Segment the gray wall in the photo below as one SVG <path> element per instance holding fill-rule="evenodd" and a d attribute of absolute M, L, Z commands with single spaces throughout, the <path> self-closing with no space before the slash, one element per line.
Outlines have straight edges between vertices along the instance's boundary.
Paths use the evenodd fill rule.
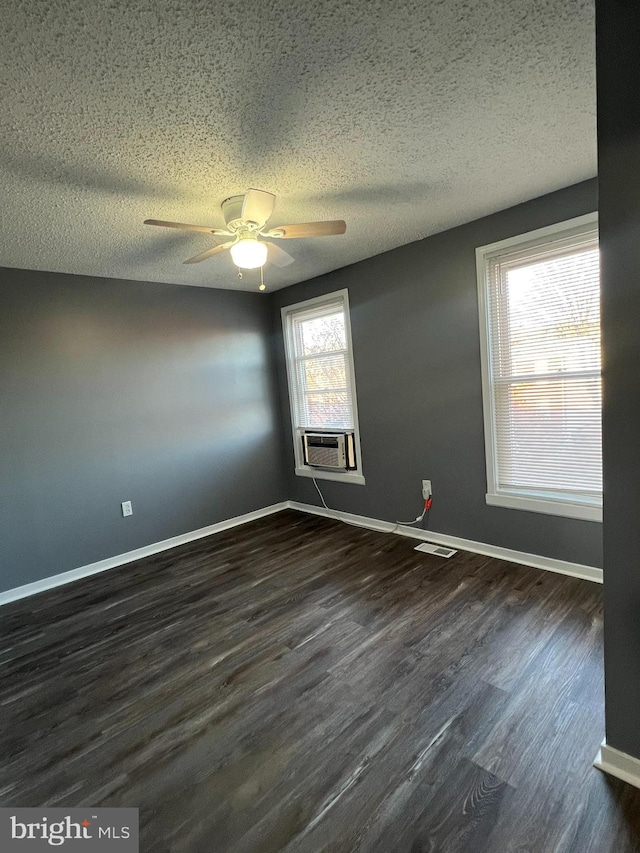
<path fill-rule="evenodd" d="M 604 0 L 597 4 L 598 120 L 601 261 L 603 301 L 602 308 L 604 371 L 604 518 L 606 726 L 609 745 L 640 758 L 640 727 L 637 720 L 640 703 L 640 285 L 640 100 L 637 93 L 640 76 L 640 8 L 636 2 Z"/>
<path fill-rule="evenodd" d="M 6 269 L 0 270 L 0 575 L 0 590 L 8 589 L 272 504 L 285 498 L 273 375 L 270 313 L 267 298 L 257 294 Z M 133 500 L 134 516 L 122 519 L 120 501 Z"/>
<path fill-rule="evenodd" d="M 433 530 L 514 549 L 595 566 L 602 566 L 601 524 L 487 506 L 475 258 L 474 248 L 597 209 L 597 187 L 595 179 L 378 256 L 273 294 L 274 328 L 280 325 L 279 307 L 345 287 L 349 290 L 365 487 L 323 481 L 321 486 L 330 507 L 386 520 L 415 518 L 421 508 L 420 479 L 431 478 L 434 486 L 434 502 L 429 526 Z M 278 361 L 289 498 L 307 503 L 319 503 L 312 483 L 294 475 L 284 356 L 280 343 Z"/>

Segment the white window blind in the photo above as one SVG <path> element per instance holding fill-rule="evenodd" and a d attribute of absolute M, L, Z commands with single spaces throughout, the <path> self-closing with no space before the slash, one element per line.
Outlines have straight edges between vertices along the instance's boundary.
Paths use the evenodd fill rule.
<path fill-rule="evenodd" d="M 344 300 L 342 296 L 304 308 L 288 310 L 285 321 L 289 367 L 290 387 L 295 426 L 302 429 L 354 429 L 353 385 L 350 370 L 350 362 Z"/>
<path fill-rule="evenodd" d="M 489 394 L 491 442 L 488 464 L 489 492 L 495 495 L 528 496 L 543 502 L 530 508 L 553 512 L 544 502 L 602 505 L 600 310 L 599 260 L 597 226 L 593 223 L 556 233 L 548 238 L 484 254 L 485 299 L 487 335 L 485 394 Z"/>

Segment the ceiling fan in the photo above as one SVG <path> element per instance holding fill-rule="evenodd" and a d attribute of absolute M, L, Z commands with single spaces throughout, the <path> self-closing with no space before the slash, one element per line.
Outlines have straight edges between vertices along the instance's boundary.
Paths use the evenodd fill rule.
<path fill-rule="evenodd" d="M 346 232 L 346 224 L 344 220 L 323 221 L 279 226 L 272 229 L 265 229 L 266 223 L 273 211 L 275 203 L 275 195 L 266 191 L 250 188 L 245 195 L 237 195 L 225 199 L 221 206 L 226 225 L 225 229 L 152 219 L 145 220 L 144 224 L 206 233 L 234 238 L 184 261 L 185 264 L 199 263 L 229 248 L 234 265 L 243 269 L 256 269 L 263 266 L 268 260 L 276 266 L 283 267 L 293 262 L 294 258 L 273 242 L 260 238 L 285 239 L 338 235 Z"/>

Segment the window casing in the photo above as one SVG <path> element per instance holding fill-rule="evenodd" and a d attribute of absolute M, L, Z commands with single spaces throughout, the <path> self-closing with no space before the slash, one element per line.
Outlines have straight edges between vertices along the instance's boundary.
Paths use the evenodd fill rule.
<path fill-rule="evenodd" d="M 283 308 L 282 317 L 294 445 L 295 471 L 297 475 L 364 484 L 362 471 L 348 297 L 347 289 Z M 344 431 L 354 433 L 356 464 L 355 470 L 346 471 L 338 470 L 332 471 L 308 466 L 304 463 L 301 437 L 305 430 L 320 432 Z"/>
<path fill-rule="evenodd" d="M 597 521 L 602 519 L 600 303 L 597 217 L 596 213 L 476 249 L 479 303 L 488 504 Z"/>

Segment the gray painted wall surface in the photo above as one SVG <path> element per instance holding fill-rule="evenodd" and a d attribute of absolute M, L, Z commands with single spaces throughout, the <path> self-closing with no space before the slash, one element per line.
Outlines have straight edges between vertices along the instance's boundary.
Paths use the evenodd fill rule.
<path fill-rule="evenodd" d="M 640 728 L 637 717 L 640 706 L 640 292 L 640 101 L 637 94 L 640 71 L 640 8 L 637 3 L 605 0 L 597 4 L 598 114 L 601 258 L 603 299 L 602 308 L 604 370 L 604 507 L 605 621 L 606 738 L 609 745 L 640 758 Z"/>
<path fill-rule="evenodd" d="M 475 248 L 598 209 L 596 179 L 566 189 L 272 294 L 274 328 L 280 328 L 280 307 L 345 287 L 349 290 L 365 487 L 320 481 L 328 505 L 335 508 L 385 520 L 411 519 L 421 511 L 420 480 L 427 477 L 433 480 L 434 502 L 429 526 L 433 530 L 491 544 L 594 566 L 602 566 L 601 524 L 490 506 L 485 504 L 486 480 L 482 405 Z M 289 498 L 308 503 L 319 503 L 312 481 L 294 475 L 284 355 L 281 342 L 277 349 Z"/>
<path fill-rule="evenodd" d="M 281 443 L 274 396 L 270 310 L 266 298 L 256 294 L 5 269 L 0 271 L 0 589 L 8 589 L 269 505 L 286 497 L 282 476 Z M 121 518 L 120 501 L 133 500 L 134 516 Z"/>

